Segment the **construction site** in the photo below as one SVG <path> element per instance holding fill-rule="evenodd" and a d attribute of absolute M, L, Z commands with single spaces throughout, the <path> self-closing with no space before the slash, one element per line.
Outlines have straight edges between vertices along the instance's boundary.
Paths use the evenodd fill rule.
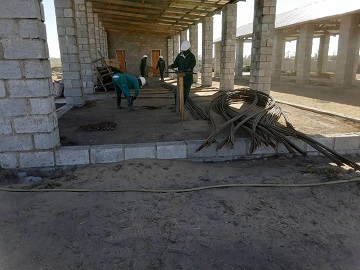
<path fill-rule="evenodd" d="M 360 5 L 344 5 L 326 8 L 331 0 L 321 0 L 282 14 L 276 14 L 277 1 L 248 0 L 244 1 L 130 0 L 54 0 L 62 68 L 50 66 L 44 22 L 46 18 L 41 0 L 15 0 L 1 5 L 0 48 L 0 227 L 0 269 L 342 269 L 359 269 L 360 235 L 357 229 L 360 219 L 360 74 L 359 69 Z M 147 55 L 146 81 L 130 108 L 124 96 L 119 105 L 113 79 L 114 74 L 127 74 L 140 79 L 139 66 L 141 55 Z M 169 68 L 187 40 L 191 43 L 191 52 L 197 56 L 197 64 L 191 72 L 193 81 L 189 97 L 183 102 L 183 71 Z M 237 26 L 236 21 L 242 2 L 254 2 L 254 23 Z M 213 40 L 213 14 L 222 15 L 222 36 Z M 329 45 L 332 36 L 339 38 L 337 57 L 330 60 Z M 285 44 L 297 41 L 295 58 L 285 58 Z M 162 81 L 156 66 L 160 58 L 165 58 L 167 67 Z M 252 43 L 250 66 L 242 56 L 245 43 Z M 320 40 L 317 58 L 310 55 L 313 39 Z M 310 10 L 322 10 L 316 15 Z"/>

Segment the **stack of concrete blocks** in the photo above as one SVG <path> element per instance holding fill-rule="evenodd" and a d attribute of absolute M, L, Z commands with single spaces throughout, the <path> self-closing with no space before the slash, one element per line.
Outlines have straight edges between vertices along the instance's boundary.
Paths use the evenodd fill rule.
<path fill-rule="evenodd" d="M 204 86 L 212 86 L 212 68 L 213 64 L 212 63 L 213 41 L 213 17 L 207 17 L 203 19 L 202 28 L 202 68 L 201 85 Z"/>
<path fill-rule="evenodd" d="M 88 28 L 88 32 L 90 51 L 90 60 L 93 61 L 97 59 L 96 43 L 95 36 L 95 32 L 94 15 L 92 2 L 86 2 L 86 9 Z M 93 72 L 93 81 L 94 85 L 98 83 L 97 80 L 96 74 Z M 91 66 L 92 70 L 94 69 L 94 65 Z"/>
<path fill-rule="evenodd" d="M 276 0 L 257 0 L 255 3 L 255 10 L 253 26 L 253 32 L 252 53 L 251 55 L 252 59 L 250 81 L 250 89 L 261 91 L 270 94 L 271 74 L 271 68 L 273 44 L 274 31 L 275 27 Z"/>
<path fill-rule="evenodd" d="M 0 167 L 5 168 L 52 166 L 55 165 L 54 150 L 59 144 L 59 133 L 54 97 L 52 89 L 51 71 L 47 46 L 44 12 L 42 4 L 39 0 L 14 0 L 10 1 L 2 1 L 0 8 L 0 17 L 1 21 L 0 28 Z"/>
<path fill-rule="evenodd" d="M 221 49 L 221 53 L 220 76 L 220 91 L 229 91 L 234 89 L 234 80 L 235 58 L 235 54 L 236 32 L 237 10 L 237 4 L 228 4 L 222 7 L 222 26 Z"/>
<path fill-rule="evenodd" d="M 314 30 L 315 24 L 306 24 L 300 26 L 300 33 L 298 41 L 297 55 L 296 72 L 296 84 L 302 85 L 309 83 L 310 74 L 311 60 L 312 46 Z"/>
<path fill-rule="evenodd" d="M 235 72 L 235 78 L 241 78 L 243 75 L 243 70 L 244 60 L 243 62 L 244 47 L 245 39 L 240 37 L 236 39 L 236 53 Z"/>
<path fill-rule="evenodd" d="M 81 74 L 82 83 L 83 91 L 84 95 L 90 95 L 94 93 L 93 73 L 90 55 L 90 48 L 89 37 L 88 24 L 86 10 L 85 0 L 75 0 L 76 27 L 77 39 L 78 44 L 79 48 L 79 55 Z"/>
<path fill-rule="evenodd" d="M 57 20 L 57 26 L 62 64 L 64 90 L 64 94 L 66 98 L 66 103 L 69 105 L 82 106 L 85 102 L 83 92 L 83 82 L 81 76 L 81 70 L 79 49 L 77 35 L 77 26 L 75 12 L 75 5 L 73 0 L 55 0 L 55 9 Z"/>
<path fill-rule="evenodd" d="M 199 64 L 198 57 L 198 24 L 195 24 L 190 27 L 189 33 L 189 37 L 191 45 L 191 52 L 194 54 L 197 61 L 196 60 L 196 65 L 193 72 L 198 73 L 198 68 Z M 196 84 L 198 81 L 198 74 L 194 74 L 193 78 L 193 82 Z"/>

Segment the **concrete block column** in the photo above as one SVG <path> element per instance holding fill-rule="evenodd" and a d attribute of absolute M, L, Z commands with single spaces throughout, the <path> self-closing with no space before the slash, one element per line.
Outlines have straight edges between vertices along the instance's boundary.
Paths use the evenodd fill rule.
<path fill-rule="evenodd" d="M 221 57 L 221 42 L 218 42 L 214 43 L 214 51 L 215 49 L 214 56 L 214 77 L 219 77 L 220 75 Z"/>
<path fill-rule="evenodd" d="M 60 143 L 55 103 L 52 88 L 51 71 L 49 57 L 43 8 L 41 1 L 37 0 L 13 0 L 11 1 L 3 1 L 0 6 L 0 136 L 0 167 L 7 168 L 49 166 L 54 166 L 54 149 Z"/>
<path fill-rule="evenodd" d="M 93 94 L 94 90 L 93 71 L 91 62 L 90 43 L 88 27 L 87 15 L 86 10 L 85 0 L 76 0 L 75 3 L 76 24 L 77 34 L 77 39 L 79 51 L 79 55 L 81 71 L 81 77 L 83 84 L 83 91 L 84 95 L 89 95 Z"/>
<path fill-rule="evenodd" d="M 223 91 L 233 90 L 234 88 L 235 57 L 236 31 L 237 9 L 237 4 L 226 4 L 222 9 L 222 26 L 221 49 L 221 55 L 220 78 L 220 90 Z"/>
<path fill-rule="evenodd" d="M 174 51 L 174 38 L 172 37 L 167 39 L 167 52 L 168 50 L 167 59 L 167 66 L 171 65 L 174 61 L 175 60 Z M 170 78 L 174 78 L 175 77 L 174 75 L 170 73 L 169 76 Z"/>
<path fill-rule="evenodd" d="M 281 81 L 281 71 L 282 63 L 284 58 L 285 50 L 285 43 L 284 36 L 282 30 L 277 30 L 276 32 L 275 30 L 275 35 L 273 47 L 273 59 L 272 64 L 273 62 L 272 71 L 272 81 L 277 82 Z"/>
<path fill-rule="evenodd" d="M 314 25 L 312 24 L 300 25 L 300 33 L 298 41 L 298 47 L 297 54 L 298 54 L 296 70 L 296 84 L 305 84 L 309 83 L 311 63 L 311 56 L 313 39 Z"/>
<path fill-rule="evenodd" d="M 330 40 L 330 35 L 329 33 L 325 33 L 324 35 L 320 37 L 319 50 L 317 64 L 317 74 L 321 74 L 321 73 L 326 71 L 327 67 L 328 59 L 329 48 Z"/>
<path fill-rule="evenodd" d="M 90 60 L 93 61 L 97 59 L 96 46 L 95 36 L 95 32 L 94 15 L 92 2 L 86 2 L 86 7 L 88 34 L 89 38 L 90 54 Z M 97 84 L 97 80 L 96 76 L 93 71 L 93 83 L 94 85 Z M 93 65 L 91 65 L 92 70 L 94 69 Z"/>
<path fill-rule="evenodd" d="M 104 39 L 105 53 L 104 51 L 105 55 L 104 54 L 105 58 L 109 58 L 108 42 L 108 36 L 106 31 L 105 30 L 104 28 Z"/>
<path fill-rule="evenodd" d="M 187 35 L 188 31 L 189 30 L 184 30 L 180 32 L 180 45 L 183 41 L 188 40 L 188 33 Z"/>
<path fill-rule="evenodd" d="M 94 13 L 94 18 L 95 32 L 95 36 L 96 52 L 97 58 L 100 58 L 100 56 L 98 52 L 101 51 L 100 38 L 100 32 L 99 23 L 98 14 Z"/>
<path fill-rule="evenodd" d="M 191 45 L 191 50 L 193 54 L 194 54 L 197 61 L 194 70 L 194 72 L 198 73 L 198 68 L 199 64 L 198 57 L 198 25 L 196 24 L 190 27 L 189 33 L 189 37 Z M 193 81 L 195 83 L 199 82 L 198 81 L 198 74 L 194 74 Z"/>
<path fill-rule="evenodd" d="M 173 49 L 174 57 L 173 61 L 174 61 L 176 57 L 180 52 L 180 35 L 178 34 L 174 36 L 173 43 Z"/>
<path fill-rule="evenodd" d="M 238 38 L 237 40 L 236 38 L 236 53 L 235 72 L 235 78 L 241 78 L 243 74 L 243 67 L 244 63 L 243 59 L 244 47 L 244 42 L 246 41 L 242 38 Z"/>
<path fill-rule="evenodd" d="M 207 17 L 203 20 L 202 27 L 202 65 L 201 84 L 204 86 L 212 86 L 212 62 L 213 40 L 213 17 Z"/>
<path fill-rule="evenodd" d="M 273 41 L 275 25 L 276 4 L 276 0 L 255 0 L 255 7 L 253 29 L 253 36 L 251 60 L 250 88 L 268 93 L 270 93 L 271 75 L 271 65 L 273 49 Z"/>
<path fill-rule="evenodd" d="M 359 16 L 355 14 L 351 15 L 348 15 L 341 17 L 340 24 L 339 40 L 337 58 L 336 64 L 335 85 L 336 88 L 344 88 L 351 87 L 352 82 L 356 75 L 356 71 L 359 55 L 359 39 L 360 35 L 359 22 Z"/>
<path fill-rule="evenodd" d="M 55 0 L 55 7 L 58 33 L 61 57 L 63 74 L 64 90 L 64 95 L 65 95 L 67 104 L 82 106 L 85 102 L 83 94 L 83 85 L 81 77 L 81 68 L 79 50 L 79 46 L 77 38 L 77 27 L 74 0 Z"/>

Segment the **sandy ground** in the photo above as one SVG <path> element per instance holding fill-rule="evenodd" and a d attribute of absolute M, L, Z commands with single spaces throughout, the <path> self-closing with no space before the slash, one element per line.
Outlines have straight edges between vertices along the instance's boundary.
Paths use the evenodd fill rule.
<path fill-rule="evenodd" d="M 0 170 L 0 186 L 41 192 L 34 193 L 13 193 L 0 191 L 0 269 L 234 269 L 360 269 L 360 230 L 360 187 L 358 183 L 313 187 L 222 188 L 179 193 L 124 192 L 99 192 L 104 190 L 139 189 L 180 189 L 244 183 L 270 183 L 287 184 L 326 183 L 333 180 L 359 178 L 360 174 L 348 169 L 331 166 L 326 158 L 316 157 L 311 158 L 278 156 L 259 160 L 242 160 L 218 163 L 203 163 L 175 160 L 132 160 L 104 166 L 89 166 L 48 171 L 29 171 L 20 178 L 10 171 Z M 94 192 L 43 192 L 55 188 L 92 190 Z M 350 158 L 360 163 L 360 156 Z"/>

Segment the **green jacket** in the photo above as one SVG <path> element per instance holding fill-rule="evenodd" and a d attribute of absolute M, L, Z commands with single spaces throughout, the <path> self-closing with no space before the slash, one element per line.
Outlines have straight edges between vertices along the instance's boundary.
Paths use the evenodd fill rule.
<path fill-rule="evenodd" d="M 193 71 L 194 68 L 196 64 L 196 60 L 195 55 L 191 52 L 190 52 L 185 56 L 182 51 L 181 53 L 178 54 L 173 64 L 168 67 L 173 68 L 178 68 L 179 71 Z M 189 85 L 187 84 L 192 84 L 193 80 L 193 75 L 191 74 L 187 74 L 184 78 L 184 84 Z"/>
<path fill-rule="evenodd" d="M 117 93 L 118 95 L 122 93 L 118 93 L 120 91 L 124 93 L 124 96 L 128 97 L 131 96 L 131 89 L 134 89 L 135 93 L 134 97 L 137 97 L 139 93 L 139 84 L 138 79 L 130 75 L 126 74 L 125 74 L 118 73 L 114 74 L 112 79 L 115 85 L 115 89 Z"/>

